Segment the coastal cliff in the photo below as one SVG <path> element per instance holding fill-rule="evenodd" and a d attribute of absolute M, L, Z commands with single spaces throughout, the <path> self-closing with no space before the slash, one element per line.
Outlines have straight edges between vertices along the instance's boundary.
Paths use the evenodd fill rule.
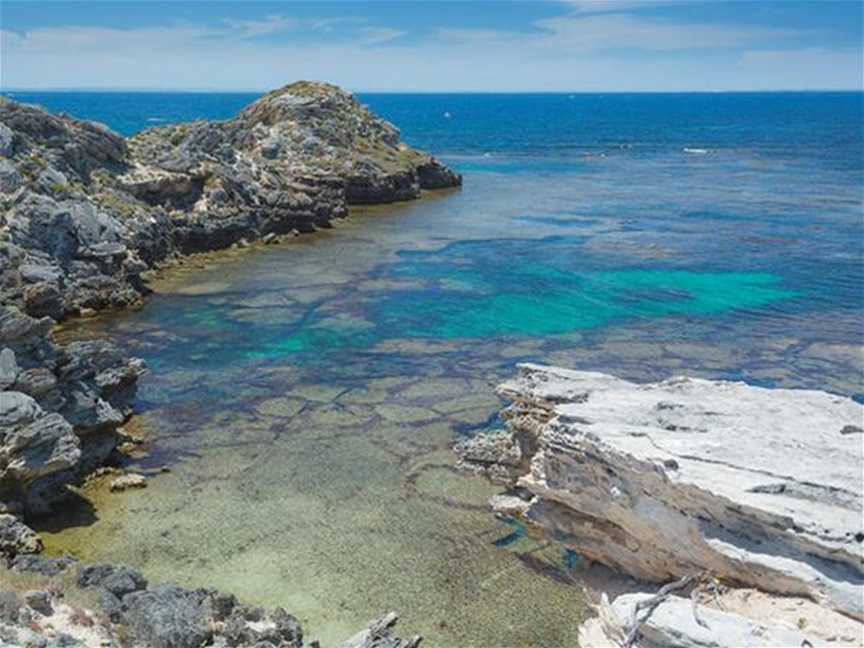
<path fill-rule="evenodd" d="M 136 382 L 145 369 L 140 361 L 128 358 L 107 340 L 58 345 L 51 338 L 53 324 L 68 317 L 136 305 L 147 295 L 146 273 L 183 256 L 261 240 L 265 243 L 331 226 L 333 221 L 346 216 L 351 204 L 385 203 L 419 198 L 423 190 L 460 186 L 462 177 L 433 158 L 402 143 L 398 129 L 370 112 L 350 94 L 328 83 L 298 82 L 269 93 L 227 121 L 203 121 L 152 128 L 126 140 L 103 125 L 49 112 L 0 97 L 0 555 L 11 561 L 42 550 L 40 538 L 24 524 L 30 518 L 47 514 L 69 494 L 67 488 L 110 459 L 123 437 L 122 426 L 131 415 Z M 404 645 L 388 638 L 394 617 L 369 635 L 376 646 Z M 281 645 L 302 646 L 302 641 L 283 637 Z M 209 605 L 188 593 L 198 607 Z M 163 599 L 161 590 L 149 598 Z"/>
<path fill-rule="evenodd" d="M 828 626 L 851 628 L 835 638 L 851 642 L 862 639 L 864 588 L 862 509 L 862 406 L 850 399 L 817 391 L 765 389 L 737 383 L 677 378 L 654 384 L 634 384 L 608 375 L 521 364 L 518 377 L 501 385 L 498 393 L 512 402 L 503 413 L 508 431 L 481 435 L 456 447 L 462 466 L 511 487 L 491 503 L 499 513 L 520 518 L 536 531 L 565 544 L 580 555 L 646 582 L 663 583 L 684 578 L 681 588 L 693 591 L 698 582 L 814 601 L 819 606 L 816 620 L 832 619 Z M 805 633 L 806 619 L 796 628 L 783 627 L 782 614 L 752 605 L 753 619 L 709 609 L 702 625 L 692 603 L 670 593 L 655 601 L 658 613 L 643 619 L 652 597 L 643 590 L 600 602 L 601 616 L 585 629 L 584 644 L 594 646 L 641 645 L 681 645 L 824 645 L 827 635 Z M 632 629 L 638 615 L 644 627 Z"/>

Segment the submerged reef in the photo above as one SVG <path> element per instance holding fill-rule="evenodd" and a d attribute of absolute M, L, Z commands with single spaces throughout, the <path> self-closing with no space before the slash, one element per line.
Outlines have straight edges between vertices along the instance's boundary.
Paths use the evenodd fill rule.
<path fill-rule="evenodd" d="M 817 391 L 758 388 L 741 383 L 680 377 L 653 384 L 636 384 L 604 374 L 524 364 L 516 378 L 500 386 L 498 393 L 512 402 L 503 412 L 508 430 L 483 434 L 455 446 L 462 466 L 510 487 L 490 502 L 497 513 L 520 519 L 537 532 L 561 542 L 581 556 L 647 583 L 677 583 L 652 596 L 648 586 L 618 596 L 611 604 L 604 592 L 599 605 L 600 616 L 584 626 L 580 641 L 587 646 L 797 646 L 833 643 L 859 645 L 864 635 L 864 589 L 862 507 L 862 426 L 864 407 L 850 399 Z M 728 609 L 742 587 L 754 594 L 754 603 L 734 614 Z M 677 594 L 689 592 L 691 602 Z"/>
<path fill-rule="evenodd" d="M 145 274 L 185 255 L 260 241 L 264 243 L 330 226 L 333 220 L 346 216 L 350 204 L 385 203 L 419 198 L 422 190 L 459 186 L 462 178 L 430 156 L 401 143 L 397 128 L 374 115 L 350 94 L 328 83 L 298 82 L 269 93 L 247 107 L 234 119 L 157 127 L 125 139 L 104 126 L 0 98 L 0 555 L 9 558 L 40 551 L 42 542 L 24 523 L 31 517 L 45 515 L 68 495 L 67 485 L 76 483 L 109 459 L 122 438 L 122 426 L 131 415 L 137 379 L 144 371 L 143 362 L 127 358 L 108 340 L 57 345 L 51 338 L 52 325 L 68 317 L 138 304 L 148 292 Z"/>

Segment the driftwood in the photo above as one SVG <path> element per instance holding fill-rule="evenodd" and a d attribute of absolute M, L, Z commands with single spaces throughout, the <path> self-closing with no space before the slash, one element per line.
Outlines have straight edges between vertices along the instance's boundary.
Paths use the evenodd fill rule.
<path fill-rule="evenodd" d="M 632 648 L 634 645 L 638 636 L 640 626 L 648 619 L 656 608 L 667 599 L 671 593 L 687 588 L 697 577 L 693 575 L 686 575 L 678 580 L 665 585 L 651 598 L 639 602 L 633 607 L 630 628 L 623 648 Z M 647 609 L 647 613 L 640 620 L 638 616 L 640 611 Z M 697 618 L 697 622 L 701 625 L 704 623 Z"/>

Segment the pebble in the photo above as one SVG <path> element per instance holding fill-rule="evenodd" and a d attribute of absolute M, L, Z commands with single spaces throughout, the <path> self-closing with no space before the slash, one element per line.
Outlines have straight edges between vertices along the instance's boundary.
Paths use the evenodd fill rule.
<path fill-rule="evenodd" d="M 130 473 L 113 480 L 110 485 L 110 490 L 113 492 L 120 492 L 131 489 L 144 488 L 146 487 L 146 478 L 139 474 Z"/>

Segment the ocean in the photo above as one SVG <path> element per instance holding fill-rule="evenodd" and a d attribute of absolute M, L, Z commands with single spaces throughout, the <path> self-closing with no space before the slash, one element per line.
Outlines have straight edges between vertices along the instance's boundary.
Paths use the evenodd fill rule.
<path fill-rule="evenodd" d="M 861 93 L 714 93 L 710 94 L 358 95 L 361 100 L 400 128 L 406 142 L 432 152 L 464 174 L 463 189 L 412 203 L 353 210 L 351 219 L 332 230 L 261 250 L 226 253 L 185 265 L 158 280 L 146 308 L 69 325 L 63 336 L 110 336 L 147 361 L 152 372 L 140 384 L 136 423 L 152 441 L 151 451 L 138 459 L 140 471 L 170 466 L 143 491 L 97 500 L 96 515 L 70 515 L 72 527 L 42 529 L 49 549 L 141 567 L 151 577 L 222 588 L 263 604 L 283 604 L 326 641 L 343 638 L 371 618 L 396 608 L 407 627 L 441 646 L 556 646 L 573 643 L 584 605 L 577 586 L 583 565 L 564 549 L 490 515 L 483 503 L 498 488 L 454 471 L 450 446 L 456 439 L 500 426 L 495 386 L 525 360 L 607 372 L 637 381 L 684 374 L 777 387 L 821 389 L 863 400 L 864 283 L 862 201 L 864 170 L 864 104 Z M 57 93 L 14 93 L 14 98 L 101 122 L 125 134 L 169 122 L 230 117 L 257 95 L 184 93 Z"/>

